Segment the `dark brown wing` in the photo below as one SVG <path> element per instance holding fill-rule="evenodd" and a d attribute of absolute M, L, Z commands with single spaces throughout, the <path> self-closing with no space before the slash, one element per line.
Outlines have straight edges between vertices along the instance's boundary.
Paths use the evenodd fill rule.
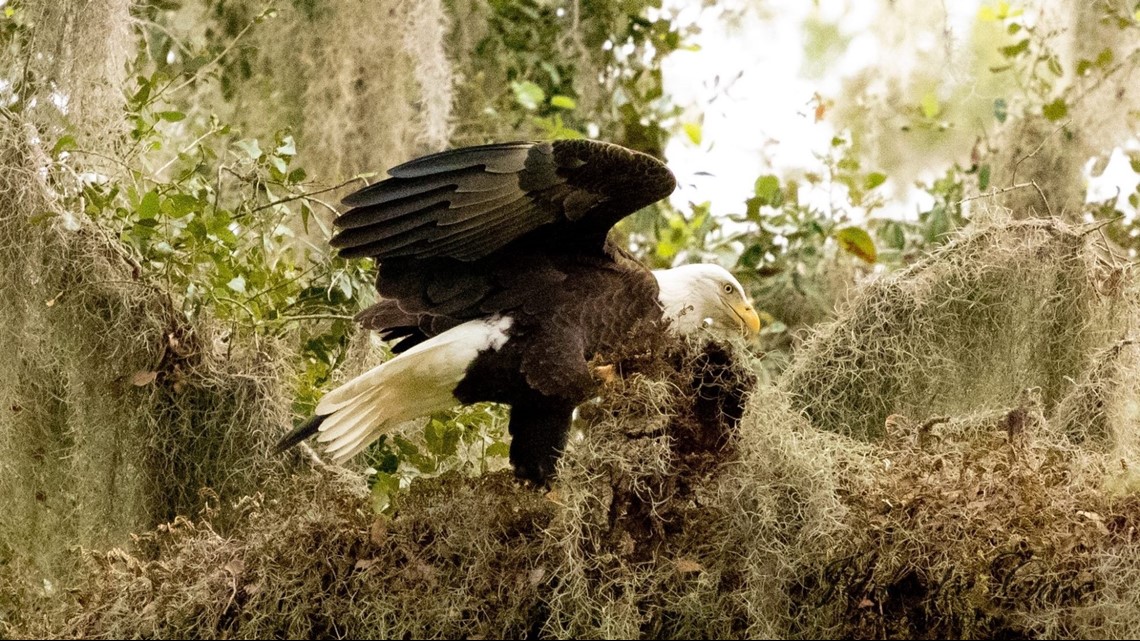
<path fill-rule="evenodd" d="M 466 262 L 477 261 L 541 229 L 540 237 L 570 244 L 588 243 L 599 250 L 609 229 L 620 219 L 670 194 L 676 186 L 673 176 L 663 164 L 647 155 L 607 143 L 582 140 L 567 140 L 548 142 L 513 142 L 452 150 L 420 158 L 390 170 L 391 178 L 366 187 L 343 200 L 351 208 L 334 222 L 340 230 L 330 243 L 345 257 L 374 257 L 382 262 L 389 259 L 451 259 Z"/>

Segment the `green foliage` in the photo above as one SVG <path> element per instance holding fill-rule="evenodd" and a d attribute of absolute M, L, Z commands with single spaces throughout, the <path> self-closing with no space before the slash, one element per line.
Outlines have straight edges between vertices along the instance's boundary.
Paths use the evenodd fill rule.
<path fill-rule="evenodd" d="M 410 438 L 400 435 L 382 437 L 376 445 L 369 449 L 366 459 L 370 466 L 373 507 L 380 513 L 390 512 L 400 494 L 418 477 L 433 477 L 455 471 L 467 475 L 478 475 L 508 467 L 509 446 L 506 441 L 506 424 L 507 412 L 503 406 L 481 403 L 433 415 L 416 435 Z"/>
<path fill-rule="evenodd" d="M 351 315 L 374 298 L 368 264 L 331 257 L 327 247 L 329 206 L 320 197 L 335 188 L 308 182 L 306 170 L 295 165 L 296 144 L 289 132 L 280 132 L 271 140 L 247 139 L 216 118 L 188 108 L 188 87 L 203 79 L 210 47 L 177 66 L 153 63 L 149 56 L 177 45 L 164 30 L 161 39 L 145 38 L 136 66 L 161 68 L 136 77 L 126 102 L 127 137 L 114 175 L 88 177 L 79 191 L 69 192 L 69 207 L 82 212 L 119 238 L 136 266 L 137 278 L 158 282 L 190 322 L 205 316 L 227 322 L 231 333 L 287 339 L 295 344 L 300 358 L 296 364 L 298 411 L 306 414 L 315 404 L 319 389 L 344 361 L 354 328 Z M 77 145 L 75 136 L 65 133 L 56 140 L 51 151 L 58 171 L 79 171 L 94 153 Z"/>
<path fill-rule="evenodd" d="M 475 120 L 461 122 L 455 136 L 460 143 L 479 142 L 490 134 L 509 131 L 513 137 L 572 138 L 587 136 L 616 142 L 660 157 L 667 142 L 678 126 L 679 109 L 665 95 L 660 63 L 669 54 L 688 47 L 686 38 L 697 32 L 694 26 L 679 24 L 664 15 L 653 19 L 646 17 L 651 9 L 660 14 L 660 0 L 640 0 L 632 3 L 498 0 L 489 3 L 486 30 L 471 51 L 457 52 L 456 58 L 469 61 L 471 73 L 458 89 Z"/>

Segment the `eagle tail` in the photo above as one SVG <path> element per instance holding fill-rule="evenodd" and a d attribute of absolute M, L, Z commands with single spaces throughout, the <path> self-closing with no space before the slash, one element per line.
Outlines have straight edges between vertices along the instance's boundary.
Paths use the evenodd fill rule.
<path fill-rule="evenodd" d="M 459 402 L 452 394 L 466 374 L 469 366 L 484 350 L 500 348 L 506 341 L 511 321 L 509 317 L 496 317 L 492 319 L 469 321 L 421 343 L 364 373 L 325 395 L 316 408 L 316 414 L 283 439 L 278 447 L 284 449 L 313 435 L 325 445 L 324 450 L 337 462 L 343 462 L 360 452 L 386 432 L 403 422 L 456 406 Z"/>
<path fill-rule="evenodd" d="M 313 415 L 299 425 L 276 444 L 274 448 L 274 453 L 278 454 L 295 446 L 317 433 L 321 425 L 327 417 L 319 415 Z"/>

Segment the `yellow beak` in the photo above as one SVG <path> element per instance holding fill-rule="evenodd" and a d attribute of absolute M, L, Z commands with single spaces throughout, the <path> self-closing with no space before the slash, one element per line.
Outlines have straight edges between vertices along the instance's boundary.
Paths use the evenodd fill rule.
<path fill-rule="evenodd" d="M 751 304 L 746 301 L 732 306 L 733 310 L 742 320 L 749 331 L 750 335 L 757 335 L 761 328 L 761 322 L 759 316 Z"/>

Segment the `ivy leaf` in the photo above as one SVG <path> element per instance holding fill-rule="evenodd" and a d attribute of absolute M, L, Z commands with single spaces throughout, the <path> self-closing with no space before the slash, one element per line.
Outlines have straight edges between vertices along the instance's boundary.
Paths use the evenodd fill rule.
<path fill-rule="evenodd" d="M 877 251 L 873 241 L 870 236 L 864 229 L 852 226 L 837 230 L 834 234 L 836 239 L 844 250 L 853 254 L 867 263 L 874 263 L 877 259 Z"/>

